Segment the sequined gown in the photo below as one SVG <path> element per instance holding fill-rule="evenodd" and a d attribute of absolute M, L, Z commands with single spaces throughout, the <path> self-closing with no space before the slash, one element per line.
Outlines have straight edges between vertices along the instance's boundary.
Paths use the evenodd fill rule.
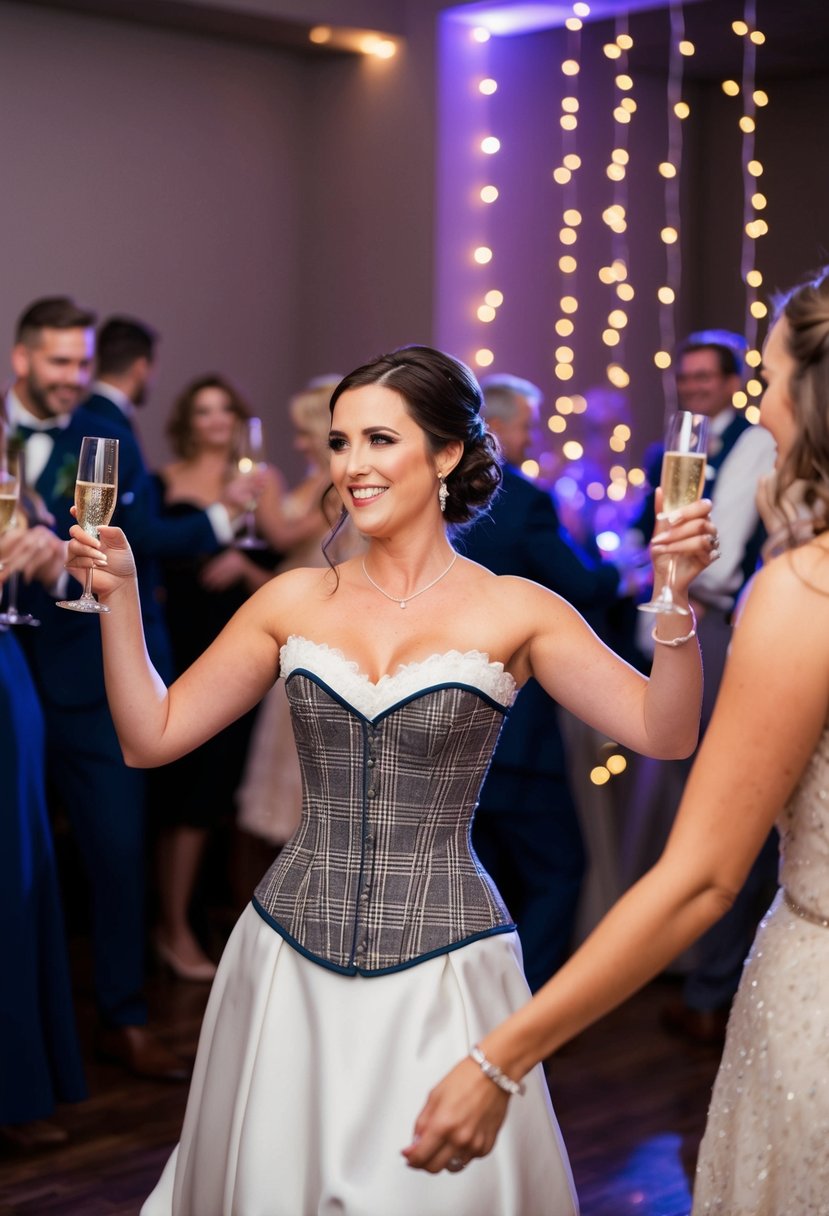
<path fill-rule="evenodd" d="M 228 942 L 207 1005 L 181 1139 L 141 1216 L 576 1216 L 578 1209 L 570 1172 L 540 1065 L 525 1078 L 526 1094 L 512 1098 L 493 1152 L 458 1173 L 431 1174 L 410 1169 L 401 1155 L 428 1092 L 480 1037 L 529 999 L 517 935 L 499 896 L 469 847 L 470 818 L 506 711 L 516 694 L 512 677 L 480 652 L 438 654 L 373 682 L 339 652 L 295 636 L 282 648 L 281 659 L 303 777 L 301 826 L 266 875 Z"/>
<path fill-rule="evenodd" d="M 732 1010 L 723 1057 L 715 1085 L 698 1163 L 692 1216 L 829 1216 L 829 725 L 778 823 L 781 837 L 781 889 L 758 930 Z"/>

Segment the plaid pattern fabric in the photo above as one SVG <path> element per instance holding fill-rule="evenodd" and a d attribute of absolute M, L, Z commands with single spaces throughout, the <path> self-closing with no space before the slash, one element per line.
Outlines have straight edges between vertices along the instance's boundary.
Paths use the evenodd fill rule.
<path fill-rule="evenodd" d="M 511 928 L 510 918 L 496 890 L 471 853 L 469 835 L 472 815 L 506 709 L 473 688 L 451 685 L 422 689 L 373 719 L 367 719 L 311 673 L 296 670 L 286 682 L 303 779 L 303 813 L 300 826 L 255 891 L 255 901 L 276 927 L 316 960 L 350 973 L 375 973 L 406 966 L 425 955 L 450 948 L 474 937 Z"/>

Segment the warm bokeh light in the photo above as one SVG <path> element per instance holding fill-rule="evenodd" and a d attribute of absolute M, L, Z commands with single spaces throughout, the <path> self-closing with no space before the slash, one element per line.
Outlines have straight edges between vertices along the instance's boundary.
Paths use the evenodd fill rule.
<path fill-rule="evenodd" d="M 563 345 L 557 348 L 555 352 L 556 360 L 562 363 L 571 363 L 574 358 L 574 351 L 569 346 Z"/>
<path fill-rule="evenodd" d="M 559 260 L 558 264 L 559 268 L 563 273 L 568 274 L 574 273 L 577 268 L 577 259 L 571 255 L 564 255 Z"/>
<path fill-rule="evenodd" d="M 491 34 L 489 30 L 483 27 L 477 27 L 472 30 L 471 36 L 473 40 L 483 44 L 491 39 Z"/>
<path fill-rule="evenodd" d="M 580 156 L 574 153 L 569 153 L 564 156 L 562 162 L 565 168 L 574 171 L 581 167 L 581 160 Z"/>
<path fill-rule="evenodd" d="M 607 757 L 605 761 L 605 765 L 612 775 L 617 775 L 624 771 L 627 767 L 627 760 L 621 753 L 614 753 Z"/>
<path fill-rule="evenodd" d="M 731 79 L 727 79 L 722 82 L 722 89 L 725 94 L 729 96 L 738 96 L 740 92 L 740 85 L 735 81 Z"/>
<path fill-rule="evenodd" d="M 570 59 L 564 61 L 561 66 L 562 73 L 567 76 L 576 76 L 579 72 L 579 63 L 575 60 Z"/>
<path fill-rule="evenodd" d="M 749 28 L 745 21 L 741 20 L 736 20 L 732 22 L 732 31 L 739 36 L 743 36 L 748 33 Z"/>
<path fill-rule="evenodd" d="M 602 334 L 602 340 L 605 345 L 611 347 L 619 344 L 620 336 L 617 330 L 610 328 L 606 328 Z"/>
<path fill-rule="evenodd" d="M 755 405 L 749 405 L 745 411 L 745 418 L 751 423 L 756 425 L 760 420 L 761 415 L 760 408 Z"/>
<path fill-rule="evenodd" d="M 744 409 L 748 403 L 748 395 L 743 391 L 738 389 L 732 396 L 732 403 L 736 409 Z"/>
<path fill-rule="evenodd" d="M 487 292 L 484 298 L 487 304 L 494 308 L 498 308 L 503 304 L 504 298 L 503 294 L 500 290 L 494 289 Z"/>
<path fill-rule="evenodd" d="M 758 30 L 753 30 L 749 36 L 751 41 L 756 45 L 763 45 L 766 41 L 764 33 Z"/>
<path fill-rule="evenodd" d="M 566 113 L 577 113 L 579 109 L 579 102 L 577 98 L 568 96 L 563 98 L 561 102 L 561 108 Z"/>
<path fill-rule="evenodd" d="M 664 285 L 658 289 L 657 294 L 659 302 L 668 305 L 674 303 L 675 299 L 675 292 L 670 286 Z"/>
<path fill-rule="evenodd" d="M 575 230 L 566 226 L 559 231 L 559 237 L 560 243 L 567 245 L 571 245 L 575 243 L 577 239 L 577 234 Z"/>
<path fill-rule="evenodd" d="M 760 192 L 755 192 L 751 198 L 751 205 L 757 210 L 763 210 L 767 205 L 767 199 L 765 195 Z"/>
<path fill-rule="evenodd" d="M 575 114 L 563 114 L 560 118 L 559 122 L 563 130 L 570 131 L 575 130 L 578 125 L 578 120 Z"/>
<path fill-rule="evenodd" d="M 563 219 L 567 225 L 575 227 L 581 224 L 582 220 L 582 215 L 576 208 L 567 208 L 563 214 Z"/>
<path fill-rule="evenodd" d="M 695 52 L 695 46 L 693 42 L 684 38 L 678 44 L 678 49 L 681 55 L 688 57 L 693 55 Z"/>
<path fill-rule="evenodd" d="M 556 399 L 555 406 L 558 413 L 562 415 L 568 415 L 573 413 L 573 404 L 571 396 L 560 396 Z"/>
<path fill-rule="evenodd" d="M 745 357 L 745 363 L 749 366 L 754 368 L 759 367 L 762 361 L 762 356 L 760 351 L 756 349 L 747 350 Z"/>
<path fill-rule="evenodd" d="M 547 425 L 549 430 L 553 433 L 558 434 L 563 433 L 566 429 L 567 424 L 565 418 L 558 415 L 553 415 L 548 420 Z"/>
<path fill-rule="evenodd" d="M 568 295 L 561 298 L 559 306 L 562 312 L 566 314 L 574 314 L 578 309 L 578 300 L 573 296 Z"/>
<path fill-rule="evenodd" d="M 320 25 L 312 28 L 309 32 L 308 36 L 310 41 L 315 44 L 322 45 L 330 41 L 333 32 L 331 26 Z"/>
<path fill-rule="evenodd" d="M 608 59 L 614 60 L 620 58 L 622 54 L 621 48 L 615 43 L 608 43 L 603 46 L 603 52 Z"/>
<path fill-rule="evenodd" d="M 631 76 L 626 73 L 620 73 L 615 78 L 615 84 L 618 89 L 622 91 L 628 91 L 633 88 L 633 81 Z"/>
<path fill-rule="evenodd" d="M 477 316 L 479 320 L 485 323 L 491 322 L 496 317 L 496 310 L 491 306 L 483 303 L 477 310 Z"/>
<path fill-rule="evenodd" d="M 493 254 L 491 248 L 484 246 L 479 246 L 474 251 L 473 257 L 477 263 L 483 265 L 488 263 L 492 260 Z"/>
<path fill-rule="evenodd" d="M 498 152 L 501 146 L 500 141 L 497 137 L 492 136 L 488 136 L 481 140 L 480 148 L 486 155 L 492 155 Z"/>
<path fill-rule="evenodd" d="M 755 121 L 752 117 L 743 115 L 739 120 L 739 126 L 741 131 L 746 134 L 754 132 L 756 127 Z"/>
<path fill-rule="evenodd" d="M 678 234 L 677 229 L 671 226 L 661 228 L 660 237 L 664 244 L 672 244 L 676 242 L 678 238 Z"/>
<path fill-rule="evenodd" d="M 625 51 L 632 49 L 634 42 L 632 36 L 628 33 L 620 33 L 616 39 L 616 43 L 619 48 Z"/>
<path fill-rule="evenodd" d="M 538 462 L 533 459 L 528 459 L 523 461 L 520 467 L 523 474 L 532 480 L 536 480 L 539 475 L 540 469 Z"/>
<path fill-rule="evenodd" d="M 565 381 L 571 379 L 574 373 L 574 370 L 571 364 L 562 363 L 555 366 L 555 374 L 558 379 Z"/>
<path fill-rule="evenodd" d="M 480 348 L 475 353 L 475 363 L 480 367 L 488 367 L 494 362 L 494 355 L 493 351 L 487 348 Z"/>
<path fill-rule="evenodd" d="M 618 283 L 615 289 L 617 297 L 624 302 L 628 302 L 634 298 L 635 292 L 633 286 L 628 283 Z"/>
<path fill-rule="evenodd" d="M 645 471 L 635 466 L 628 471 L 628 481 L 630 485 L 637 487 L 645 484 L 646 480 L 646 476 Z"/>
<path fill-rule="evenodd" d="M 672 362 L 671 354 L 667 351 L 663 350 L 659 350 L 654 355 L 654 363 L 658 369 L 664 370 L 670 367 Z"/>
<path fill-rule="evenodd" d="M 563 167 L 557 167 L 553 172 L 553 177 L 556 182 L 561 185 L 567 184 L 571 180 L 572 174 L 569 168 Z"/>
<path fill-rule="evenodd" d="M 498 86 L 496 81 L 491 78 L 485 78 L 480 81 L 478 86 L 480 93 L 488 96 L 494 94 L 497 90 Z"/>
<path fill-rule="evenodd" d="M 684 120 L 690 115 L 690 106 L 685 101 L 678 101 L 674 107 L 674 112 L 678 118 Z"/>
<path fill-rule="evenodd" d="M 490 204 L 496 201 L 499 196 L 499 190 L 493 185 L 485 185 L 480 192 L 480 198 L 485 203 Z"/>
<path fill-rule="evenodd" d="M 665 161 L 659 164 L 659 173 L 666 179 L 675 177 L 677 173 L 677 168 L 673 163 Z"/>
<path fill-rule="evenodd" d="M 761 319 L 766 317 L 768 313 L 768 308 L 766 304 L 761 301 L 756 300 L 751 303 L 750 308 L 751 315 L 757 319 Z"/>
<path fill-rule="evenodd" d="M 574 461 L 579 460 L 583 455 L 584 450 L 582 444 L 575 440 L 567 440 L 562 447 L 562 453 L 567 460 Z"/>
<path fill-rule="evenodd" d="M 763 172 L 763 167 L 761 162 L 755 158 L 747 163 L 747 170 L 752 176 L 757 177 L 761 176 Z"/>
<path fill-rule="evenodd" d="M 568 318 L 559 318 L 555 324 L 555 330 L 559 337 L 568 337 L 572 335 L 575 327 L 573 321 Z"/>

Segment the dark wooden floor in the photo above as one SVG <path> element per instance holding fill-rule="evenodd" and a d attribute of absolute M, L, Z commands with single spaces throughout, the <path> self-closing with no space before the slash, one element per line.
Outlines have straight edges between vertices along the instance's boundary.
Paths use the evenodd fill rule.
<path fill-rule="evenodd" d="M 674 980 L 660 979 L 601 1024 L 589 1030 L 550 1062 L 548 1073 L 553 1100 L 570 1155 L 584 1216 L 686 1216 L 690 1205 L 690 1181 L 718 1056 L 709 1050 L 683 1046 L 659 1029 L 658 1009 L 674 989 Z M 59 1151 L 27 1157 L 0 1149 L 0 1214 L 10 1216 L 134 1216 L 156 1180 L 180 1129 L 187 1087 L 131 1080 L 121 1069 L 96 1061 L 92 1044 L 92 1015 L 84 943 L 74 942 L 72 954 L 91 1097 L 84 1104 L 60 1109 L 58 1118 L 70 1132 L 70 1144 Z M 206 995 L 203 987 L 178 983 L 156 972 L 148 984 L 153 1024 L 168 1044 L 189 1057 L 193 1054 Z"/>

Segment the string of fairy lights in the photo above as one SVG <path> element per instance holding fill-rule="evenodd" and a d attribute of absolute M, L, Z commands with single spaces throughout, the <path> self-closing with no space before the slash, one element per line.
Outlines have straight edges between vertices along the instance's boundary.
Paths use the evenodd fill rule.
<path fill-rule="evenodd" d="M 561 388 L 546 426 L 558 439 L 563 458 L 577 462 L 583 446 L 567 432 L 570 416 L 586 412 L 588 401 L 577 391 L 576 330 L 588 322 L 580 310 L 579 282 L 585 268 L 578 249 L 584 214 L 578 185 L 583 162 L 579 132 L 583 26 L 591 11 L 588 3 L 576 2 L 566 20 L 566 40 L 560 71 L 564 81 L 560 105 L 561 157 L 551 174 L 559 189 L 557 266 L 560 290 L 553 325 L 553 372 Z M 608 384 L 619 391 L 630 391 L 631 375 L 626 348 L 634 290 L 629 259 L 630 187 L 630 128 L 637 109 L 629 54 L 634 44 L 626 14 L 616 17 L 613 40 L 604 44 L 603 53 L 613 68 L 613 129 L 610 152 L 605 171 L 612 193 L 600 216 L 610 235 L 610 256 L 597 274 L 611 296 L 602 322 L 601 339 L 608 352 L 605 372 Z M 686 37 L 683 0 L 669 0 L 670 34 L 666 105 L 666 149 L 657 169 L 663 182 L 663 216 L 659 236 L 664 258 L 664 274 L 657 288 L 658 345 L 652 360 L 661 373 L 666 415 L 677 405 L 672 353 L 676 344 L 676 310 L 682 286 L 680 185 L 683 165 L 683 127 L 692 110 L 685 96 L 685 62 L 696 53 L 694 44 Z M 744 0 L 743 19 L 731 22 L 732 35 L 742 40 L 742 76 L 721 82 L 725 96 L 743 99 L 739 118 L 744 199 L 740 273 L 745 287 L 747 363 L 754 370 L 761 364 L 757 328 L 768 312 L 758 293 L 764 281 L 757 265 L 757 241 L 769 231 L 763 212 L 768 202 L 758 183 L 764 169 L 755 152 L 757 112 L 768 103 L 768 94 L 755 87 L 756 52 L 766 39 L 756 24 L 757 0 Z M 502 139 L 493 131 L 487 102 L 499 89 L 489 70 L 481 70 L 473 83 L 482 106 L 478 150 L 481 176 L 476 188 L 484 213 L 496 206 L 500 197 L 497 168 Z M 493 224 L 484 216 L 471 256 L 482 272 L 473 308 L 482 329 L 494 323 L 505 298 L 494 276 Z M 624 469 L 622 458 L 632 437 L 628 425 L 620 422 L 608 440 L 615 463 L 611 464 L 607 486 L 590 483 L 590 496 L 623 500 L 629 487 L 640 485 L 645 476 L 639 468 Z M 763 390 L 755 373 L 734 402 L 754 422 L 759 414 L 754 400 Z M 483 372 L 496 361 L 492 343 L 483 333 L 470 361 Z M 491 31 L 481 24 L 470 35 L 483 47 L 491 39 Z M 525 471 L 537 476 L 540 466 L 532 460 Z"/>
<path fill-rule="evenodd" d="M 500 191 L 494 180 L 497 175 L 492 170 L 501 147 L 501 142 L 497 135 L 493 134 L 485 121 L 484 126 L 487 132 L 480 140 L 479 149 L 482 165 L 482 180 L 478 185 L 478 197 L 487 210 L 497 202 L 500 196 Z M 482 288 L 475 307 L 477 319 L 482 325 L 489 325 L 496 319 L 497 311 L 504 302 L 503 292 L 491 284 L 491 270 L 487 270 L 486 286 Z M 498 91 L 498 83 L 487 71 L 479 75 L 474 86 L 484 109 L 485 120 L 490 116 L 486 101 Z M 495 355 L 490 345 L 486 344 L 477 347 L 472 360 L 479 369 L 485 370 L 494 363 Z M 493 259 L 493 250 L 490 244 L 482 243 L 474 247 L 473 258 L 477 266 L 490 268 Z M 472 30 L 472 39 L 483 47 L 492 36 L 487 28 L 479 26 Z"/>
<path fill-rule="evenodd" d="M 762 358 L 758 340 L 759 324 L 768 314 L 767 306 L 758 296 L 758 289 L 762 286 L 763 276 L 757 265 L 757 241 L 768 233 L 768 223 L 761 214 L 767 205 L 766 195 L 759 189 L 759 179 L 763 174 L 763 165 L 755 156 L 757 112 L 769 103 L 766 91 L 755 88 L 757 47 L 765 43 L 765 35 L 756 26 L 756 0 L 745 0 L 743 19 L 732 22 L 732 31 L 743 43 L 742 83 L 734 92 L 735 81 L 723 81 L 723 90 L 727 95 L 741 97 L 742 113 L 739 119 L 742 147 L 742 166 L 744 197 L 741 272 L 746 294 L 745 336 L 747 340 L 746 365 L 754 371 L 746 384 L 745 392 L 737 393 L 735 404 L 745 408 L 746 417 L 753 422 L 759 421 L 759 408 L 755 401 L 764 390 L 757 373 Z"/>
<path fill-rule="evenodd" d="M 555 351 L 554 374 L 564 387 L 575 375 L 575 332 L 579 305 L 577 244 L 583 217 L 579 205 L 578 177 L 583 162 L 578 152 L 579 100 L 579 82 L 583 20 L 591 13 L 588 3 L 575 3 L 564 25 L 567 31 L 565 56 L 559 68 L 564 79 L 564 93 L 560 101 L 561 160 L 551 175 L 561 191 L 558 270 L 560 275 L 559 311 L 554 324 L 556 346 Z M 562 435 L 566 432 L 568 416 L 585 412 L 588 403 L 582 395 L 563 392 L 556 397 L 555 411 L 548 420 L 548 428 L 554 434 Z M 565 439 L 561 449 L 566 458 L 577 459 L 583 450 L 577 440 Z"/>
<path fill-rule="evenodd" d="M 612 200 L 602 213 L 602 220 L 611 233 L 610 261 L 598 271 L 599 281 L 609 289 L 612 297 L 601 339 L 611 357 L 606 367 L 607 380 L 616 390 L 628 389 L 631 379 L 626 356 L 626 340 L 629 318 L 628 308 L 636 293 L 630 278 L 630 265 L 628 231 L 629 194 L 628 183 L 630 125 L 638 107 L 632 92 L 634 85 L 629 69 L 628 54 L 633 46 L 626 13 L 616 17 L 614 40 L 603 45 L 603 54 L 613 67 L 613 127 L 612 148 L 605 172 L 611 184 Z M 611 501 L 621 502 L 627 494 L 628 483 L 636 485 L 645 481 L 641 469 L 629 470 L 617 460 L 625 451 L 631 436 L 629 425 L 620 421 L 607 441 L 616 461 L 610 468 L 606 494 Z M 587 494 L 596 495 L 599 489 L 588 486 Z"/>

